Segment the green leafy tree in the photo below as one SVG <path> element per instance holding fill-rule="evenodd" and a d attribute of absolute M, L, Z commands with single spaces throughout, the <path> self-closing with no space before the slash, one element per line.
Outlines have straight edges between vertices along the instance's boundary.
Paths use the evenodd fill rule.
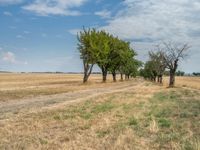
<path fill-rule="evenodd" d="M 88 78 L 92 71 L 94 64 L 98 65 L 102 72 L 102 78 L 103 82 L 105 82 L 107 78 L 107 74 L 109 70 L 112 73 L 113 77 L 113 81 L 116 81 L 116 73 L 119 72 L 123 74 L 129 75 L 136 71 L 137 65 L 137 60 L 133 59 L 136 54 L 134 50 L 130 48 L 130 43 L 128 42 L 123 41 L 109 34 L 104 31 L 98 31 L 94 29 L 90 30 L 85 30 L 85 29 L 79 34 L 78 38 L 79 42 L 78 44 L 78 48 L 80 53 L 80 57 L 83 61 L 84 71 L 84 75 L 83 82 L 87 82 Z"/>
<path fill-rule="evenodd" d="M 90 43 L 93 38 L 92 36 L 92 32 L 95 32 L 95 30 L 89 30 L 83 29 L 83 31 L 81 31 L 77 37 L 79 42 L 78 44 L 78 48 L 80 55 L 80 57 L 82 60 L 83 61 L 84 73 L 83 81 L 84 83 L 87 82 L 90 75 L 92 71 L 93 67 L 96 62 L 96 58 L 94 57 L 92 48 Z"/>
<path fill-rule="evenodd" d="M 165 55 L 163 51 L 159 50 L 155 52 L 153 51 L 149 52 L 149 54 L 150 62 L 151 60 L 154 65 L 152 66 L 155 68 L 151 68 L 155 71 L 156 71 L 157 77 L 157 82 L 162 83 L 163 77 L 164 72 L 165 72 L 166 67 L 165 58 L 164 60 L 164 55 Z"/>
<path fill-rule="evenodd" d="M 110 62 L 109 58 L 111 50 L 110 47 L 110 40 L 111 36 L 107 33 L 104 31 L 94 31 L 96 32 L 92 32 L 92 37 L 94 38 L 90 40 L 90 44 L 92 48 L 93 53 L 92 51 L 94 58 L 95 56 L 96 62 L 96 63 L 100 68 L 102 72 L 102 78 L 103 82 L 105 82 L 107 78 L 108 69 L 110 64 Z"/>
<path fill-rule="evenodd" d="M 184 76 L 185 74 L 185 72 L 179 70 L 179 71 L 176 72 L 176 76 Z"/>
<path fill-rule="evenodd" d="M 156 65 L 154 61 L 148 61 L 145 63 L 144 70 L 142 70 L 143 72 L 142 73 L 144 78 L 146 79 L 150 79 L 150 80 L 155 82 L 156 81 L 157 73 L 157 72 L 155 68 L 156 68 L 155 65 Z"/>

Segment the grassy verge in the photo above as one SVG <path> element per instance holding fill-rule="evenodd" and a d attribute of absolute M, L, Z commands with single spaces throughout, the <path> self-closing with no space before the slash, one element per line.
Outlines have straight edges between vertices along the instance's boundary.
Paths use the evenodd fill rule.
<path fill-rule="evenodd" d="M 199 93 L 191 90 L 187 90 L 179 88 L 173 89 L 163 89 L 155 93 L 153 90 L 146 90 L 151 87 L 157 90 L 157 86 L 149 85 L 139 89 L 127 91 L 121 93 L 109 94 L 77 104 L 67 106 L 65 109 L 49 111 L 41 113 L 27 114 L 18 117 L 17 120 L 10 121 L 0 125 L 0 149 L 23 149 L 33 148 L 40 149 L 123 149 L 173 149 L 177 150 L 181 149 L 190 150 L 200 150 L 200 97 Z"/>

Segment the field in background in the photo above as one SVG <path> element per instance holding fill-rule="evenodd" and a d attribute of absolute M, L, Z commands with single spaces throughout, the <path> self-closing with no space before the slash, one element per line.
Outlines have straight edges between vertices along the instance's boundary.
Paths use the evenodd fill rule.
<path fill-rule="evenodd" d="M 102 84 L 101 75 L 91 75 L 89 81 L 86 85 L 82 84 L 82 75 L 78 74 L 17 74 L 3 73 L 1 74 L 0 75 L 0 101 L 15 100 L 15 99 L 28 98 L 37 96 L 42 95 L 50 95 L 63 93 L 75 91 L 80 90 L 100 87 L 107 86 L 113 86 L 112 79 L 111 75 L 108 76 L 108 79 L 107 84 Z M 197 89 L 200 89 L 200 77 L 176 77 L 176 86 L 179 87 L 185 87 Z M 168 83 L 169 77 L 164 77 L 164 86 L 168 86 Z M 114 83 L 117 84 L 119 83 Z"/>
<path fill-rule="evenodd" d="M 200 77 L 189 77 L 186 76 L 182 77 L 176 77 L 176 79 L 175 86 L 178 87 L 185 87 L 197 89 L 200 89 Z M 169 81 L 169 77 L 164 77 L 164 85 L 167 86 Z"/>
<path fill-rule="evenodd" d="M 95 149 L 99 150 L 106 149 L 112 150 L 135 149 L 142 150 L 147 149 L 151 149 L 198 150 L 200 150 L 200 78 L 192 77 L 177 77 L 176 83 L 177 87 L 173 89 L 167 88 L 168 77 L 165 77 L 163 86 L 143 80 L 139 78 L 128 81 L 113 83 L 110 75 L 107 83 L 101 83 L 101 75 L 92 75 L 88 84 L 82 84 L 82 75 L 52 74 L 0 74 L 0 149 L 82 149 Z"/>
<path fill-rule="evenodd" d="M 88 83 L 86 84 L 82 84 L 82 75 L 78 74 L 25 74 L 21 74 L 4 73 L 0 74 L 0 101 L 15 100 L 15 99 L 28 98 L 43 95 L 50 95 L 63 93 L 75 91 L 79 90 L 88 89 L 107 86 L 113 86 L 111 77 L 109 74 L 107 84 L 102 84 L 101 75 L 91 75 L 91 76 Z"/>

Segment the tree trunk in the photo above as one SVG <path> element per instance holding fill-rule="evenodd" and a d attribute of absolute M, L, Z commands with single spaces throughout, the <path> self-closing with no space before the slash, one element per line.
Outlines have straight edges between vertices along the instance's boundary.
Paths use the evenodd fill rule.
<path fill-rule="evenodd" d="M 83 83 L 86 83 L 87 82 L 90 75 L 92 71 L 93 67 L 94 64 L 89 65 L 89 64 L 84 62 L 84 72 Z"/>
<path fill-rule="evenodd" d="M 128 75 L 125 75 L 125 80 L 128 80 Z"/>
<path fill-rule="evenodd" d="M 107 69 L 103 67 L 102 68 L 102 76 L 103 80 L 102 78 L 103 82 L 106 82 L 107 78 Z"/>
<path fill-rule="evenodd" d="M 89 75 L 88 77 L 87 74 L 84 73 L 83 82 L 84 83 L 86 83 L 88 80 Z"/>
<path fill-rule="evenodd" d="M 170 69 L 170 76 L 169 87 L 174 87 L 175 83 L 175 76 L 178 65 L 178 60 L 177 58 L 174 62 L 174 66 L 173 64 L 174 67 Z"/>
<path fill-rule="evenodd" d="M 169 87 L 174 87 L 175 81 L 175 72 L 174 71 L 170 71 L 170 78 L 169 83 Z"/>
<path fill-rule="evenodd" d="M 106 82 L 107 78 L 107 72 L 103 72 L 103 82 Z"/>
<path fill-rule="evenodd" d="M 117 73 L 113 72 L 112 71 L 113 81 L 116 82 L 116 74 Z"/>
<path fill-rule="evenodd" d="M 160 75 L 160 84 L 164 83 L 163 82 L 163 75 Z"/>
<path fill-rule="evenodd" d="M 121 81 L 123 81 L 123 74 L 121 72 L 120 77 L 121 75 Z"/>

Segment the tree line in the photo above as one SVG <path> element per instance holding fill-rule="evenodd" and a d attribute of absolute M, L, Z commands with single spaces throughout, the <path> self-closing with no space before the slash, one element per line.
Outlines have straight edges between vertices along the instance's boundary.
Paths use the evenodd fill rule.
<path fill-rule="evenodd" d="M 170 77 L 169 83 L 169 87 L 173 87 L 175 83 L 175 75 L 184 75 L 184 72 L 177 72 L 178 65 L 181 59 L 184 59 L 187 55 L 187 51 L 190 47 L 186 44 L 178 44 L 170 42 L 164 42 L 160 45 L 156 46 L 156 48 L 149 52 L 149 59 L 143 66 L 143 63 L 135 58 L 137 55 L 135 51 L 131 48 L 130 43 L 122 40 L 102 30 L 100 31 L 93 28 L 86 30 L 85 28 L 77 35 L 78 41 L 78 49 L 80 53 L 80 57 L 83 62 L 84 72 L 83 83 L 87 82 L 95 64 L 101 69 L 102 75 L 102 81 L 106 82 L 108 72 L 112 74 L 113 80 L 115 83 L 116 79 L 116 75 L 118 72 L 121 76 L 121 80 L 123 80 L 123 75 L 125 75 L 125 79 L 129 79 L 130 77 L 134 77 L 138 74 L 138 70 L 140 67 L 139 75 L 143 77 L 152 81 L 162 83 L 163 81 L 163 76 L 167 69 Z"/>
<path fill-rule="evenodd" d="M 164 42 L 162 45 L 156 46 L 156 49 L 154 50 L 149 52 L 149 60 L 145 63 L 144 67 L 145 68 L 140 70 L 140 75 L 144 77 L 146 79 L 148 79 L 155 82 L 157 78 L 157 82 L 161 83 L 163 82 L 162 79 L 164 74 L 168 69 L 170 79 L 169 80 L 169 87 L 174 87 L 175 81 L 175 77 L 176 75 L 180 76 L 184 75 L 184 72 L 178 71 L 177 70 L 180 60 L 184 59 L 187 55 L 187 51 L 190 47 L 189 48 L 188 44 L 180 44 L 169 42 L 168 43 Z"/>
<path fill-rule="evenodd" d="M 192 74 L 195 76 L 200 76 L 200 72 L 193 72 Z"/>
<path fill-rule="evenodd" d="M 94 29 L 87 29 L 89 30 L 83 29 L 78 35 L 78 49 L 80 53 L 80 58 L 81 58 L 83 62 L 84 72 L 83 83 L 87 82 L 90 75 L 95 64 L 101 69 L 102 75 L 102 81 L 106 83 L 108 71 L 112 74 L 113 80 L 115 83 L 116 79 L 116 74 L 119 73 L 121 74 L 121 80 L 123 80 L 123 75 L 125 75 L 125 79 L 129 79 L 132 76 L 136 76 L 137 71 L 139 67 L 142 63 L 134 57 L 137 55 L 135 51 L 131 48 L 130 43 L 122 40 L 104 31 L 97 31 L 97 30 L 93 28 Z"/>

